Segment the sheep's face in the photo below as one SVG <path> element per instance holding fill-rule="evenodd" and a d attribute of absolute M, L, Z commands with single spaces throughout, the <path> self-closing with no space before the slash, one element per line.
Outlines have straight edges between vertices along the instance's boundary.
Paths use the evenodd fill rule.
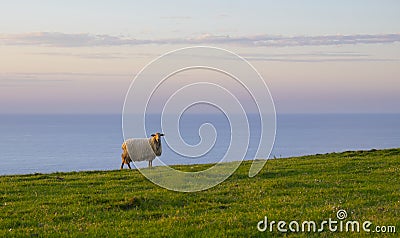
<path fill-rule="evenodd" d="M 155 142 L 159 142 L 161 136 L 163 136 L 165 135 L 161 133 L 158 133 L 150 135 L 155 138 L 154 139 L 157 141 Z"/>

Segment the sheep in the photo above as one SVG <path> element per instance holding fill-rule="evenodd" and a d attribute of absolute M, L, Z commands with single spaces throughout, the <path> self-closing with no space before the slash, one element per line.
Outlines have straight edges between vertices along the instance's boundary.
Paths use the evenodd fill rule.
<path fill-rule="evenodd" d="M 152 134 L 150 138 L 140 138 L 128 139 L 122 144 L 122 148 L 123 152 L 121 155 L 122 160 L 121 169 L 122 171 L 124 164 L 128 165 L 129 169 L 131 169 L 130 162 L 135 161 L 149 161 L 149 168 L 153 167 L 152 166 L 152 162 L 156 156 L 160 156 L 162 152 L 161 140 L 161 136 L 165 135 L 161 133 Z"/>

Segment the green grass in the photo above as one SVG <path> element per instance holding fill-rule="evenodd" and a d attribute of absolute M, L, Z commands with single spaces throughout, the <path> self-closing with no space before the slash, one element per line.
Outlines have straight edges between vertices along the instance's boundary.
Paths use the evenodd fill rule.
<path fill-rule="evenodd" d="M 259 232 L 256 227 L 257 223 L 267 215 L 269 220 L 299 221 L 312 220 L 318 223 L 329 218 L 336 219 L 336 212 L 344 208 L 348 214 L 347 220 L 370 221 L 375 225 L 389 225 L 396 226 L 396 236 L 400 231 L 400 149 L 359 151 L 269 160 L 259 175 L 253 178 L 247 176 L 251 161 L 244 162 L 229 179 L 215 187 L 205 191 L 192 193 L 182 193 L 170 191 L 159 187 L 147 181 L 137 170 L 81 172 L 6 176 L 0 176 L 0 237 L 9 236 L 85 236 L 108 237 L 120 236 L 145 237 L 149 236 L 160 237 L 213 237 L 217 236 L 250 237 L 284 235 L 275 228 L 273 232 Z M 341 237 L 350 235 L 355 237 L 377 235 L 377 233 L 333 233 L 326 228 L 322 235 L 327 236 Z M 192 165 L 190 166 L 176 166 L 183 170 L 202 170 L 210 165 Z M 317 233 L 289 233 L 285 235 L 306 237 L 321 235 Z M 387 236 L 387 232 L 378 236 Z M 116 160 L 116 167 L 120 164 Z"/>

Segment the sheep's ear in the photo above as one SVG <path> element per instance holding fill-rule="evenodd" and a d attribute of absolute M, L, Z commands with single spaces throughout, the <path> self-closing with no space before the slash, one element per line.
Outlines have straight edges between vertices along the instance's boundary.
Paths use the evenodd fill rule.
<path fill-rule="evenodd" d="M 154 137 L 155 135 L 156 134 L 152 134 L 151 137 Z"/>
<path fill-rule="evenodd" d="M 164 136 L 163 132 L 161 135 L 160 133 L 160 136 Z"/>

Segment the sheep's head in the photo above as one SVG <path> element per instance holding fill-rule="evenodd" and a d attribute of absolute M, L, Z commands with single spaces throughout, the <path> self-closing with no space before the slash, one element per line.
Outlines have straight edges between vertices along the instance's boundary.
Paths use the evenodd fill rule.
<path fill-rule="evenodd" d="M 157 141 L 155 142 L 159 142 L 161 136 L 165 136 L 164 135 L 163 133 L 158 133 L 158 132 L 155 134 L 150 135 L 155 138 L 154 139 Z"/>

